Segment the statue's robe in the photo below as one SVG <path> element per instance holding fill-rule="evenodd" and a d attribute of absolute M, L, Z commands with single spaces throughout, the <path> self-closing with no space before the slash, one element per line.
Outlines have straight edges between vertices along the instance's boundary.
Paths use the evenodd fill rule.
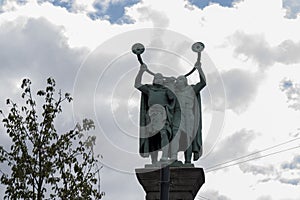
<path fill-rule="evenodd" d="M 197 160 L 202 154 L 202 119 L 201 98 L 200 91 L 206 86 L 206 82 L 201 79 L 201 81 L 195 85 L 188 85 L 181 91 L 176 92 L 177 97 L 174 114 L 173 122 L 172 126 L 173 130 L 172 131 L 174 136 L 180 132 L 185 132 L 185 134 L 181 134 L 178 141 L 173 142 L 179 142 L 179 147 L 178 151 L 185 151 L 189 146 L 187 145 L 192 145 L 192 151 L 194 154 L 194 160 Z M 193 93 L 193 98 L 187 107 L 188 108 L 180 108 L 183 107 L 186 105 L 179 105 L 184 103 L 179 103 L 180 95 L 184 95 L 188 96 L 187 92 L 188 93 Z M 185 122 L 185 115 L 189 115 L 192 118 L 190 123 Z M 191 110 L 182 111 L 182 109 L 189 109 Z M 185 111 L 187 113 L 181 113 Z M 180 94 L 178 93 L 183 92 Z M 191 126 L 193 127 L 186 127 Z"/>
<path fill-rule="evenodd" d="M 167 132 L 170 139 L 172 136 L 172 127 L 171 127 L 174 110 L 175 100 L 174 94 L 167 88 L 163 86 L 155 84 L 151 85 L 145 84 L 138 88 L 142 92 L 141 96 L 140 109 L 140 137 L 139 152 L 142 157 L 148 157 L 151 152 L 157 151 L 161 150 L 161 137 L 160 132 L 155 134 L 149 133 L 149 129 L 147 129 L 147 126 L 150 122 L 150 118 L 147 112 L 152 105 L 158 104 L 164 107 L 166 112 L 166 122 L 164 128 Z"/>

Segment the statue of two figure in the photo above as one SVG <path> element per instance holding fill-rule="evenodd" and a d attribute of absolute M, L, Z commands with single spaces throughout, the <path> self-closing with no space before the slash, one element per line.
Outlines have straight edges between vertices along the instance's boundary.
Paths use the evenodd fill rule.
<path fill-rule="evenodd" d="M 184 151 L 185 162 L 185 166 L 194 166 L 191 164 L 192 156 L 194 161 L 198 160 L 202 154 L 202 139 L 201 100 L 200 92 L 206 85 L 206 79 L 201 67 L 201 62 L 196 62 L 195 67 L 199 72 L 200 81 L 194 85 L 189 85 L 186 76 L 180 76 L 176 78 L 172 77 L 165 77 L 159 73 L 154 74 L 153 84 L 142 84 L 142 77 L 144 72 L 148 70 L 146 65 L 142 64 L 135 80 L 135 88 L 141 91 L 140 118 L 140 141 L 139 152 L 142 157 L 151 157 L 152 166 L 161 163 L 173 163 L 182 164 L 178 159 L 178 151 Z M 162 151 L 162 155 L 160 161 L 158 161 L 158 151 Z"/>

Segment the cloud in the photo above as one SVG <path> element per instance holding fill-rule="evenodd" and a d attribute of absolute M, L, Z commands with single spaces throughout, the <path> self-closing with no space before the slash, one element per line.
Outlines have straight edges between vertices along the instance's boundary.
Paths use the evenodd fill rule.
<path fill-rule="evenodd" d="M 280 178 L 279 180 L 281 183 L 293 185 L 299 185 L 300 181 L 300 178 Z"/>
<path fill-rule="evenodd" d="M 146 7 L 141 7 L 137 8 L 137 10 L 140 14 L 139 19 L 142 21 L 146 21 L 150 20 L 153 24 L 153 27 L 157 27 L 164 28 L 168 27 L 169 23 L 169 20 L 167 16 L 163 12 L 155 10 L 150 7 L 148 7 L 144 6 Z"/>
<path fill-rule="evenodd" d="M 225 108 L 231 110 L 237 114 L 241 114 L 246 111 L 251 104 L 255 99 L 259 87 L 262 83 L 265 74 L 261 72 L 251 72 L 247 70 L 241 69 L 233 69 L 226 71 L 220 71 L 220 78 L 214 73 L 210 73 L 206 74 L 209 90 L 204 90 L 202 94 L 203 96 L 203 103 L 208 110 L 221 110 Z M 210 99 L 210 95 L 214 95 L 214 99 Z M 221 83 L 222 87 L 219 87 Z"/>
<path fill-rule="evenodd" d="M 34 82 L 46 80 L 47 77 L 51 76 L 64 84 L 70 90 L 72 87 L 72 79 L 74 79 L 76 70 L 80 65 L 83 59 L 88 54 L 88 49 L 80 48 L 71 49 L 68 45 L 67 39 L 63 34 L 64 29 L 53 25 L 44 18 L 34 19 L 19 18 L 15 21 L 2 24 L 0 28 L 0 44 L 2 49 L 0 53 L 1 67 L 1 75 L 2 81 L 6 81 L 7 86 L 11 85 L 10 80 L 15 80 L 20 81 L 24 77 L 32 78 Z"/>
<path fill-rule="evenodd" d="M 268 195 L 266 197 L 265 195 L 260 197 L 256 200 L 272 200 L 272 197 Z"/>
<path fill-rule="evenodd" d="M 88 15 L 88 13 L 94 12 L 96 11 L 94 6 L 95 2 L 95 0 L 56 0 L 30 0 L 34 2 L 35 1 L 40 5 L 45 4 L 50 4 L 56 7 L 58 7 L 66 9 L 68 12 L 73 13 L 82 13 Z M 28 0 L 27 3 L 29 2 Z M 107 2 L 106 0 L 105 2 Z M 104 2 L 103 3 L 104 5 Z"/>
<path fill-rule="evenodd" d="M 117 199 L 128 200 L 139 200 L 144 199 L 146 194 L 143 189 L 141 185 L 138 182 L 135 174 L 119 173 L 117 173 L 112 169 L 104 167 L 101 171 L 101 190 L 105 192 L 105 195 L 103 199 L 113 200 Z M 121 156 L 117 158 L 121 159 Z"/>
<path fill-rule="evenodd" d="M 255 138 L 257 134 L 254 131 L 250 130 L 243 129 L 241 130 L 236 132 L 220 141 L 217 145 L 215 149 L 204 159 L 200 161 L 200 164 L 206 168 L 225 162 L 229 160 L 235 159 L 239 157 L 244 156 L 250 153 L 248 149 L 251 143 Z"/>
<path fill-rule="evenodd" d="M 206 198 L 204 199 L 215 200 L 230 200 L 230 198 L 221 194 L 219 194 L 221 193 L 215 190 L 208 190 L 204 192 L 201 192 L 201 194 L 197 196 L 200 197 L 197 199 L 201 200 L 199 199 L 203 199 Z M 205 198 L 200 198 L 203 197 Z"/>
<path fill-rule="evenodd" d="M 264 166 L 248 164 L 249 163 L 244 163 L 239 166 L 242 171 L 242 172 L 247 173 L 252 173 L 254 175 L 271 175 L 275 174 L 275 169 L 273 165 Z"/>
<path fill-rule="evenodd" d="M 27 1 L 25 0 L 11 0 L 13 1 L 7 0 L 1 0 L 0 3 L 0 14 L 5 12 L 14 10 L 18 7 L 27 3 Z"/>
<path fill-rule="evenodd" d="M 72 12 L 77 13 L 86 13 L 86 14 L 90 12 L 94 12 L 95 10 L 95 8 L 93 6 L 94 0 L 75 0 L 71 1 L 72 3 Z"/>
<path fill-rule="evenodd" d="M 300 2 L 297 0 L 283 0 L 283 6 L 286 10 L 286 17 L 292 19 L 296 19 L 298 16 L 300 12 Z"/>
<path fill-rule="evenodd" d="M 285 40 L 276 46 L 271 46 L 262 34 L 258 35 L 253 34 L 253 35 L 243 33 L 245 32 L 238 31 L 234 35 L 230 37 L 230 40 L 235 47 L 234 52 L 236 56 L 242 55 L 258 64 L 263 71 L 276 63 L 280 63 L 288 65 L 298 63 L 300 62 L 300 53 L 296 53 L 300 51 L 300 42 L 295 42 L 291 40 Z"/>
<path fill-rule="evenodd" d="M 297 156 L 294 156 L 293 160 L 289 162 L 284 162 L 286 163 L 281 164 L 281 168 L 284 169 L 291 169 L 289 170 L 296 169 L 300 169 L 300 155 L 295 155 Z"/>
<path fill-rule="evenodd" d="M 280 83 L 280 88 L 282 92 L 284 92 L 287 98 L 288 107 L 289 107 L 297 111 L 299 111 L 300 109 L 300 84 L 296 83 L 295 84 L 292 80 L 285 78 Z"/>
<path fill-rule="evenodd" d="M 221 74 L 225 88 L 226 98 L 226 106 L 227 108 L 232 110 L 237 113 L 240 113 L 246 110 L 251 103 L 252 103 L 255 98 L 257 94 L 257 91 L 260 85 L 262 80 L 263 74 L 250 72 L 245 70 L 235 69 L 233 69 L 222 73 Z"/>

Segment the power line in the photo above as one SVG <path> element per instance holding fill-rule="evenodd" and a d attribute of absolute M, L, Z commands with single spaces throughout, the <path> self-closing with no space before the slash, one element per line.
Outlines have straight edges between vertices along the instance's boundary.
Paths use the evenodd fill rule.
<path fill-rule="evenodd" d="M 259 151 L 257 151 L 253 153 L 240 157 L 224 162 L 207 168 L 204 170 L 208 170 L 207 173 L 210 172 L 219 170 L 225 168 L 240 164 L 250 161 L 262 158 L 280 153 L 298 148 L 300 148 L 300 145 L 290 148 L 275 152 L 258 157 L 250 159 L 232 164 L 217 168 L 215 168 L 215 167 L 230 163 L 231 162 L 235 161 L 260 153 L 283 145 L 300 139 L 300 137 L 293 139 L 279 144 L 275 145 Z M 201 199 L 208 200 L 210 200 L 209 199 L 203 196 L 198 195 L 197 197 Z M 214 168 L 216 169 L 213 169 Z M 213 170 L 210 170 L 211 169 Z"/>
<path fill-rule="evenodd" d="M 277 147 L 300 139 L 300 137 L 296 137 L 298 138 L 295 138 L 291 140 L 275 145 L 259 151 L 257 151 L 253 153 L 240 157 L 227 161 L 223 162 L 224 163 L 216 164 L 216 165 L 205 168 L 205 170 L 209 170 L 222 165 L 230 163 L 234 161 L 240 160 L 241 159 L 246 158 L 253 155 L 269 150 Z"/>
<path fill-rule="evenodd" d="M 297 146 L 290 148 L 279 151 L 264 155 L 259 157 L 253 158 L 243 161 L 228 165 L 221 167 L 206 171 L 208 173 L 210 172 L 219 170 L 225 168 L 229 167 L 243 163 L 254 160 L 262 158 L 273 155 L 284 152 L 298 148 L 300 148 L 300 144 L 299 146 Z"/>
<path fill-rule="evenodd" d="M 199 195 L 196 197 L 200 197 L 202 199 L 209 200 L 211 200 L 207 198 Z"/>

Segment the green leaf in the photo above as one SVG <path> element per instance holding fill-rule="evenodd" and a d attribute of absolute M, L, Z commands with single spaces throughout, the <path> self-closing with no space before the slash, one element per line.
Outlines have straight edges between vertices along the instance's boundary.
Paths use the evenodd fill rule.
<path fill-rule="evenodd" d="M 37 95 L 42 96 L 43 96 L 47 93 L 43 90 L 39 90 L 37 93 Z"/>

